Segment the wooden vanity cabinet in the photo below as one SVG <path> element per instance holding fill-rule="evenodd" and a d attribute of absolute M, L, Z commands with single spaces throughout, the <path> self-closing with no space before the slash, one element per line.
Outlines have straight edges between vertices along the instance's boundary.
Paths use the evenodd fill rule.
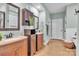
<path fill-rule="evenodd" d="M 36 52 L 36 35 L 34 34 L 32 35 L 31 36 L 31 55 L 34 55 Z"/>
<path fill-rule="evenodd" d="M 35 29 L 24 29 L 24 35 L 27 36 L 28 36 L 28 51 L 29 49 L 28 53 L 30 57 L 31 56 L 35 54 L 36 52 L 36 38 Z"/>
<path fill-rule="evenodd" d="M 36 43 L 37 41 L 36 45 L 36 49 L 37 51 L 41 49 L 43 46 L 43 33 L 38 34 L 40 33 L 36 34 Z"/>
<path fill-rule="evenodd" d="M 22 40 L 8 44 L 1 46 L 0 47 L 0 56 L 27 56 L 28 54 L 28 47 L 27 43 L 28 45 L 27 39 L 23 39 L 25 40 Z"/>

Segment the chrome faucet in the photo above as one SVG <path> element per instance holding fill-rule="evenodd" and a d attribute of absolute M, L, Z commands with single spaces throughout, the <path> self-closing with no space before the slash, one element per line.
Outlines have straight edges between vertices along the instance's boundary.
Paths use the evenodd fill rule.
<path fill-rule="evenodd" d="M 3 35 L 7 37 L 5 38 L 12 38 L 13 37 L 13 33 L 10 32 L 8 35 Z"/>

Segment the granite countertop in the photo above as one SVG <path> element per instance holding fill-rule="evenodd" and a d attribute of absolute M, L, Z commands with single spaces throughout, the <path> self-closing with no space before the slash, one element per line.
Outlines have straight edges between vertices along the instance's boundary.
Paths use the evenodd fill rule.
<path fill-rule="evenodd" d="M 0 41 L 0 46 L 2 46 L 8 44 L 15 42 L 26 39 L 29 37 L 26 36 L 21 36 L 14 38 L 10 38 Z"/>

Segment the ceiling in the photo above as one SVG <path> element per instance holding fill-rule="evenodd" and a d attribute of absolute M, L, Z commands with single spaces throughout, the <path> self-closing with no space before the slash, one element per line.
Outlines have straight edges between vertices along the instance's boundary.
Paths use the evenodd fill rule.
<path fill-rule="evenodd" d="M 66 6 L 70 5 L 72 3 L 45 3 L 44 5 L 48 10 L 50 13 L 56 13 L 65 11 Z"/>
<path fill-rule="evenodd" d="M 56 13 L 65 11 L 66 6 L 70 5 L 72 3 L 43 3 L 43 5 L 47 8 L 50 13 Z M 40 11 L 44 10 L 43 9 L 43 8 L 40 3 L 32 3 L 32 5 Z M 3 3 L 0 3 L 0 7 L 3 6 Z"/>
<path fill-rule="evenodd" d="M 43 11 L 43 8 L 41 4 L 39 3 L 32 3 L 33 6 L 40 11 Z"/>

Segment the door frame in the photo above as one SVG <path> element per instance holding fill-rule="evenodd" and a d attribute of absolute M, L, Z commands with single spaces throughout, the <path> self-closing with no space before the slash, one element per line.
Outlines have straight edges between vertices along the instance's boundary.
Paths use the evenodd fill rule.
<path fill-rule="evenodd" d="M 59 17 L 61 18 L 52 18 L 51 21 L 51 39 L 52 37 L 52 20 L 55 19 L 62 19 L 63 20 L 62 24 L 63 22 L 63 32 L 62 30 L 63 34 L 62 32 L 62 38 L 65 39 L 65 29 L 66 31 L 65 26 L 65 21 L 64 17 Z"/>

